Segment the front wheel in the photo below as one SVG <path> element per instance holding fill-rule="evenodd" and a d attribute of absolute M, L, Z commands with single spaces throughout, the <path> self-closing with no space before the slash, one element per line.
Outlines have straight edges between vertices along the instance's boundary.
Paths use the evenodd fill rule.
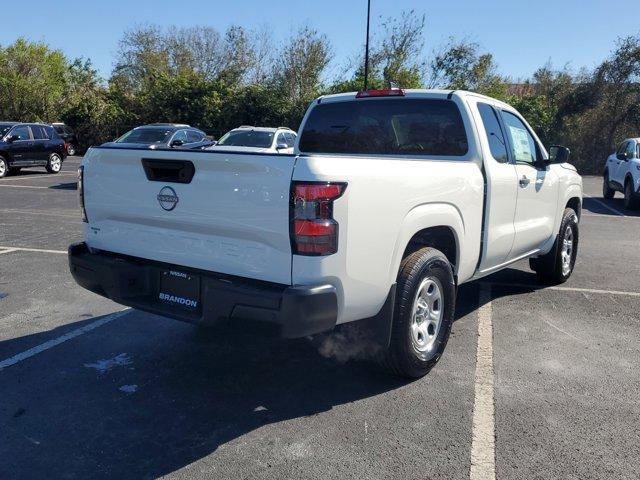
<path fill-rule="evenodd" d="M 609 179 L 610 181 L 608 172 L 605 172 L 603 179 L 603 197 L 606 199 L 611 199 L 613 198 L 615 194 L 615 190 L 613 190 L 610 186 Z"/>
<path fill-rule="evenodd" d="M 50 173 L 56 174 L 60 172 L 62 164 L 62 159 L 58 153 L 52 153 L 49 158 L 46 168 L 47 172 Z"/>
<path fill-rule="evenodd" d="M 2 157 L 0 157 L 0 178 L 4 177 L 9 173 L 9 169 L 7 161 Z"/>
<path fill-rule="evenodd" d="M 418 378 L 427 374 L 439 360 L 446 346 L 453 322 L 455 309 L 455 283 L 452 268 L 446 256 L 436 249 L 428 247 L 419 250 L 406 257 L 401 265 L 397 281 L 397 291 L 390 345 L 381 358 L 381 364 L 393 374 L 410 378 Z"/>
<path fill-rule="evenodd" d="M 576 213 L 573 209 L 567 208 L 564 212 L 557 238 L 551 251 L 545 255 L 537 258 L 530 259 L 530 266 L 537 274 L 540 281 L 544 283 L 558 284 L 566 282 L 572 274 L 577 256 L 579 235 L 578 220 Z"/>

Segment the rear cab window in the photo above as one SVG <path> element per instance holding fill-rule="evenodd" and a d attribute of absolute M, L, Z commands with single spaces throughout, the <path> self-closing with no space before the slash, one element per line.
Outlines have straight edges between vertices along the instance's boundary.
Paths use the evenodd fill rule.
<path fill-rule="evenodd" d="M 300 137 L 299 148 L 300 152 L 313 153 L 373 154 L 390 155 L 448 156 L 459 157 L 465 156 L 469 150 L 467 135 L 459 108 L 454 101 L 442 99 L 412 98 L 390 98 L 383 99 L 329 102 L 315 106 L 310 113 Z"/>

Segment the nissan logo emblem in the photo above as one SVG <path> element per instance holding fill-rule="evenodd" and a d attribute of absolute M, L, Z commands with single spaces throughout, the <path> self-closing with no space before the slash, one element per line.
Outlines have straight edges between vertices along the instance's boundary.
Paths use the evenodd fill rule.
<path fill-rule="evenodd" d="M 166 211 L 170 211 L 174 209 L 178 203 L 179 199 L 174 189 L 168 186 L 162 188 L 157 196 L 157 199 L 161 207 Z"/>

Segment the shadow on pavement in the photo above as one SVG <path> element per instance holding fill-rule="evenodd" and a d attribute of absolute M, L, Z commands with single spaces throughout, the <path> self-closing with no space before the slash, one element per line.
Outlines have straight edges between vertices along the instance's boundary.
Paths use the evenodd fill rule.
<path fill-rule="evenodd" d="M 600 215 L 611 216 L 621 216 L 605 206 L 606 205 L 627 216 L 640 217 L 640 211 L 636 211 L 625 209 L 623 198 L 619 198 L 619 197 L 608 200 L 601 197 L 584 197 L 583 202 L 583 210 Z"/>
<path fill-rule="evenodd" d="M 206 331 L 187 325 L 177 330 L 181 333 L 158 344 L 145 344 L 144 330 L 130 324 L 153 322 L 134 312 L 96 330 L 95 334 L 82 336 L 0 372 L 0 478 L 154 478 L 173 472 L 215 452 L 221 445 L 271 423 L 314 415 L 340 405 L 383 393 L 407 384 L 405 380 L 391 377 L 365 362 L 340 363 L 321 357 L 307 340 L 283 341 L 252 338 L 249 331 L 243 336 L 218 330 Z M 0 350 L 16 352 L 12 342 L 31 347 L 97 320 L 91 318 L 51 331 L 0 343 Z M 87 358 L 102 358 L 129 351 L 136 357 L 130 371 L 126 366 L 101 374 L 81 364 Z M 117 389 L 124 383 L 137 385 L 135 393 L 125 393 Z M 123 345 L 122 329 L 134 347 Z"/>
<path fill-rule="evenodd" d="M 321 356 L 307 339 L 287 341 L 254 337 L 249 330 L 242 335 L 228 329 L 203 330 L 196 327 L 133 311 L 108 324 L 0 372 L 0 478 L 154 478 L 174 472 L 211 454 L 228 442 L 254 432 L 267 424 L 313 416 L 336 407 L 406 386 L 409 382 L 388 375 L 368 362 L 352 361 L 343 364 Z M 96 321 L 100 317 L 92 317 L 49 331 L 0 342 L 0 351 L 10 356 Z M 478 308 L 478 281 L 460 288 L 456 320 Z M 130 351 L 135 361 L 102 373 L 87 367 L 86 361 L 121 356 Z M 269 458 L 277 450 L 271 439 L 260 440 L 248 437 L 247 442 L 262 445 L 254 455 Z M 234 473 L 232 464 L 228 472 L 220 471 L 219 479 Z M 119 389 L 133 386 L 136 390 L 128 393 Z"/>

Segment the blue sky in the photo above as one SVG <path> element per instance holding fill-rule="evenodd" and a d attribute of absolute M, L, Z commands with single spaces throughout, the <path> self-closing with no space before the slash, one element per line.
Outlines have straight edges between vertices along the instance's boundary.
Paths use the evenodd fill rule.
<path fill-rule="evenodd" d="M 71 57 L 89 57 L 103 76 L 109 75 L 122 31 L 141 23 L 164 25 L 207 25 L 222 30 L 232 24 L 239 24 L 249 28 L 267 25 L 272 26 L 275 40 L 281 40 L 299 25 L 310 24 L 328 36 L 332 42 L 337 65 L 352 56 L 363 43 L 365 26 L 366 0 L 284 1 L 280 0 L 178 1 L 150 0 L 70 1 L 32 0 L 17 8 L 5 8 L 3 12 L 3 27 L 0 31 L 0 44 L 5 45 L 20 36 L 33 40 L 42 40 Z M 372 0 L 372 32 L 380 25 L 379 17 L 398 15 L 404 9 L 427 15 L 426 47 L 428 51 L 444 43 L 450 35 L 468 38 L 479 43 L 483 49 L 494 54 L 501 73 L 517 78 L 529 77 L 536 68 L 551 60 L 555 66 L 569 65 L 576 70 L 583 66 L 592 67 L 601 61 L 613 47 L 616 36 L 640 33 L 640 0 L 554 0 L 520 1 L 516 0 L 460 1 Z"/>

